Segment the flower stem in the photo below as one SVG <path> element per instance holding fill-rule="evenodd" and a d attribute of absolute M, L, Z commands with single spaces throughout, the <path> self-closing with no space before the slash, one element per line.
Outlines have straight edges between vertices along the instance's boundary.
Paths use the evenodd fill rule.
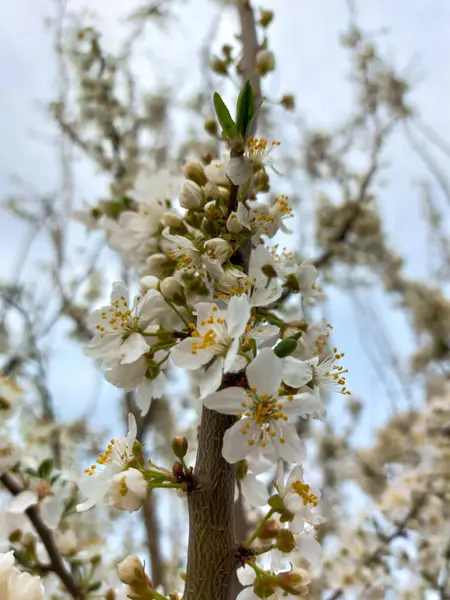
<path fill-rule="evenodd" d="M 264 526 L 274 513 L 276 512 L 275 509 L 271 508 L 262 520 L 259 525 L 255 531 L 252 535 L 245 543 L 248 546 L 255 540 L 262 531 L 264 527 Z"/>
<path fill-rule="evenodd" d="M 150 589 L 149 592 L 149 598 L 151 598 L 153 600 L 167 600 L 167 597 L 161 594 L 155 590 L 154 589 Z"/>
<path fill-rule="evenodd" d="M 184 488 L 184 484 L 182 483 L 151 483 L 151 488 L 171 488 L 182 489 Z"/>
<path fill-rule="evenodd" d="M 185 324 L 188 328 L 189 327 L 189 323 L 186 319 L 181 313 L 175 306 L 173 303 L 166 298 L 165 299 L 166 302 L 171 308 L 179 317 Z"/>

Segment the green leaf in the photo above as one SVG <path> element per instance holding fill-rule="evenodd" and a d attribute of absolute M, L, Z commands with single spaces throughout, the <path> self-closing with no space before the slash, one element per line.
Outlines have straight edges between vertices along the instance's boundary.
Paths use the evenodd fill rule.
<path fill-rule="evenodd" d="M 49 477 L 53 469 L 54 464 L 52 459 L 48 458 L 50 459 L 45 459 L 40 465 L 38 469 L 38 476 L 42 479 L 47 480 Z"/>
<path fill-rule="evenodd" d="M 241 133 L 244 139 L 245 139 L 252 121 L 254 110 L 254 96 L 252 87 L 248 79 L 239 95 L 237 102 L 236 117 L 236 123 L 237 131 Z"/>
<path fill-rule="evenodd" d="M 219 122 L 226 137 L 232 138 L 236 135 L 237 131 L 236 125 L 233 120 L 230 114 L 228 109 L 219 94 L 215 91 L 213 98 L 214 105 Z"/>
<path fill-rule="evenodd" d="M 286 338 L 279 343 L 274 349 L 274 353 L 280 358 L 284 358 L 284 357 L 288 356 L 294 352 L 297 346 L 297 341 L 292 338 Z"/>

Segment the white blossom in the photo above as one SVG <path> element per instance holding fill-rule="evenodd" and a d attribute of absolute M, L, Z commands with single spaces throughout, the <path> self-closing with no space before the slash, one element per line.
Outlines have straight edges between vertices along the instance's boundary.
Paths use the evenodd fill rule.
<path fill-rule="evenodd" d="M 134 459 L 133 448 L 136 440 L 137 428 L 136 422 L 134 416 L 130 413 L 128 416 L 128 422 L 129 430 L 126 437 L 111 441 L 104 453 L 101 453 L 95 464 L 85 469 L 85 476 L 79 480 L 78 485 L 80 492 L 87 498 L 84 502 L 77 505 L 77 511 L 81 512 L 90 508 L 104 499 L 110 488 L 112 477 L 127 468 L 130 462 Z"/>
<path fill-rule="evenodd" d="M 219 386 L 224 372 L 231 370 L 238 354 L 240 342 L 240 338 L 245 332 L 250 316 L 250 306 L 245 295 L 232 297 L 226 311 L 220 310 L 216 303 L 199 303 L 196 308 L 197 312 L 197 326 L 191 337 L 186 338 L 171 350 L 171 359 L 176 366 L 188 369 L 197 369 L 215 359 L 205 372 L 200 383 L 200 388 L 202 397 L 216 390 Z"/>
<path fill-rule="evenodd" d="M 246 369 L 246 373 L 250 389 L 239 387 L 229 387 L 214 393 L 204 399 L 204 404 L 209 408 L 225 414 L 235 414 L 241 418 L 224 434 L 223 455 L 228 462 L 234 463 L 244 458 L 251 452 L 259 448 L 265 451 L 272 451 L 287 462 L 297 462 L 303 458 L 305 450 L 294 425 L 289 422 L 289 418 L 317 414 L 322 412 L 320 398 L 313 393 L 285 394 L 280 393 L 282 366 L 282 362 L 270 348 L 263 348 Z"/>
<path fill-rule="evenodd" d="M 146 338 L 142 334 L 153 320 L 168 309 L 162 296 L 157 290 L 151 289 L 142 297 L 138 296 L 135 301 L 134 306 L 130 307 L 128 291 L 127 287 L 121 282 L 115 282 L 111 296 L 111 304 L 103 307 L 93 313 L 88 322 L 98 330 L 94 337 L 87 345 L 85 351 L 90 357 L 106 359 L 114 356 L 119 358 L 121 364 L 133 363 L 149 350 L 149 345 Z"/>
<path fill-rule="evenodd" d="M 335 353 L 320 362 L 317 356 L 302 361 L 292 356 L 286 357 L 283 362 L 282 379 L 289 386 L 295 388 L 299 388 L 307 384 L 311 387 L 326 391 L 337 391 L 345 395 L 351 394 L 347 389 L 345 375 L 348 372 L 337 362 L 345 355 L 342 353 L 337 353 L 337 349 L 334 349 Z"/>
<path fill-rule="evenodd" d="M 125 471 L 114 475 L 111 479 L 109 490 L 111 504 L 118 509 L 133 512 L 139 509 L 147 496 L 148 486 L 143 474 L 138 470 L 134 468 L 130 468 Z"/>
<path fill-rule="evenodd" d="M 40 578 L 25 572 L 21 572 L 14 564 L 14 557 L 13 550 L 5 554 L 0 554 L 0 596 L 1 600 L 44 600 L 44 589 Z"/>

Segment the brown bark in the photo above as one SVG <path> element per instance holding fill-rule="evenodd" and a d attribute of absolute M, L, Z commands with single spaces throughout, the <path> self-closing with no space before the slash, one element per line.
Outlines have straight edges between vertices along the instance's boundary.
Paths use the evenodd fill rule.
<path fill-rule="evenodd" d="M 228 463 L 222 458 L 222 447 L 224 432 L 235 423 L 235 417 L 217 413 L 204 407 L 201 419 L 197 457 L 194 473 L 201 487 L 190 494 L 188 498 L 189 512 L 189 539 L 187 573 L 184 600 L 234 600 L 239 590 L 239 585 L 236 578 L 234 512 L 235 466 Z M 249 79 L 252 85 L 257 108 L 261 97 L 259 76 L 255 69 L 258 47 L 255 18 L 251 4 L 248 0 L 241 0 L 237 5 L 241 28 L 241 38 L 243 49 L 241 72 L 243 82 Z M 236 254 L 234 262 L 242 266 L 247 272 L 251 249 L 250 243 L 240 248 Z M 237 188 L 232 186 L 231 197 L 237 200 Z M 253 129 L 257 126 L 255 118 Z"/>

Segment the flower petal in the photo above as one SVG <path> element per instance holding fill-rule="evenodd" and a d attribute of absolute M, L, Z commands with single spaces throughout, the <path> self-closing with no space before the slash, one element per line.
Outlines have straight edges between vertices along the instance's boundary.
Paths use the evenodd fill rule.
<path fill-rule="evenodd" d="M 245 331 L 251 313 L 250 304 L 247 295 L 245 294 L 239 296 L 233 296 L 229 302 L 227 314 L 227 324 L 228 332 L 231 337 L 240 337 Z"/>
<path fill-rule="evenodd" d="M 209 395 L 213 394 L 220 386 L 222 380 L 224 365 L 224 358 L 217 358 L 209 368 L 205 372 L 200 382 L 200 399 L 204 398 Z"/>
<path fill-rule="evenodd" d="M 268 348 L 263 348 L 258 355 L 250 364 L 247 368 L 246 372 L 250 387 L 255 387 L 259 394 L 267 394 L 270 396 L 275 395 L 279 388 L 281 383 L 281 379 L 282 361 L 274 353 L 272 349 Z"/>
<path fill-rule="evenodd" d="M 141 412 L 142 417 L 147 414 L 150 408 L 154 390 L 154 381 L 147 378 L 145 378 L 139 386 L 137 390 L 136 399 L 136 403 Z"/>
<path fill-rule="evenodd" d="M 294 463 L 301 461 L 303 461 L 306 455 L 306 449 L 294 426 L 289 424 L 280 425 L 275 422 L 274 427 L 278 435 L 270 438 L 280 458 L 281 458 L 287 462 Z"/>
<path fill-rule="evenodd" d="M 263 506 L 267 504 L 268 500 L 268 491 L 266 485 L 258 480 L 253 473 L 249 471 L 241 481 L 241 489 L 246 501 L 253 506 Z"/>
<path fill-rule="evenodd" d="M 244 418 L 239 420 L 230 428 L 225 432 L 223 442 L 222 455 L 226 461 L 232 464 L 237 462 L 245 458 L 252 448 L 252 446 L 248 443 L 252 438 L 252 434 L 254 431 L 253 427 L 247 428 L 244 434 L 244 426 L 248 423 L 254 423 L 251 419 Z"/>
<path fill-rule="evenodd" d="M 110 298 L 111 304 L 122 299 L 122 295 L 128 303 L 129 292 L 127 286 L 122 282 L 114 282 L 112 285 L 112 290 Z"/>
<path fill-rule="evenodd" d="M 142 355 L 149 351 L 149 347 L 144 337 L 138 333 L 132 333 L 124 342 L 120 347 L 121 364 L 128 364 L 133 363 L 139 359 Z"/>
<path fill-rule="evenodd" d="M 190 337 L 183 340 L 173 348 L 172 347 L 170 356 L 174 365 L 178 367 L 189 369 L 197 369 L 208 362 L 214 355 L 214 353 L 208 350 L 197 350 L 194 352 L 192 348 L 192 344 L 195 343 L 195 338 Z"/>
<path fill-rule="evenodd" d="M 286 384 L 294 388 L 298 388 L 303 386 L 310 382 L 313 378 L 313 369 L 310 360 L 302 361 L 290 356 L 283 360 L 282 379 Z"/>
<path fill-rule="evenodd" d="M 224 364 L 224 371 L 229 372 L 232 367 L 233 367 L 237 357 L 240 343 L 238 337 L 233 340 L 233 341 L 227 353 Z"/>
<path fill-rule="evenodd" d="M 283 412 L 289 416 L 298 415 L 316 415 L 322 418 L 324 410 L 322 399 L 318 393 L 304 393 L 295 395 L 291 401 L 284 402 Z"/>
<path fill-rule="evenodd" d="M 16 496 L 12 499 L 7 508 L 7 512 L 14 514 L 19 514 L 23 513 L 30 507 L 38 503 L 38 498 L 36 493 L 29 490 L 26 490 L 21 492 Z"/>
<path fill-rule="evenodd" d="M 319 566 L 322 560 L 323 556 L 323 548 L 319 543 L 314 537 L 309 535 L 304 534 L 297 537 L 297 541 L 298 549 L 302 557 L 306 559 L 310 564 L 313 569 Z"/>
<path fill-rule="evenodd" d="M 256 576 L 254 569 L 247 565 L 237 569 L 237 576 L 239 581 L 243 586 L 247 586 L 252 585 L 255 580 Z"/>
<path fill-rule="evenodd" d="M 241 413 L 246 408 L 242 406 L 242 403 L 247 401 L 247 396 L 243 389 L 239 387 L 229 387 L 223 389 L 208 396 L 203 399 L 203 404 L 210 409 L 225 414 L 235 415 Z"/>

